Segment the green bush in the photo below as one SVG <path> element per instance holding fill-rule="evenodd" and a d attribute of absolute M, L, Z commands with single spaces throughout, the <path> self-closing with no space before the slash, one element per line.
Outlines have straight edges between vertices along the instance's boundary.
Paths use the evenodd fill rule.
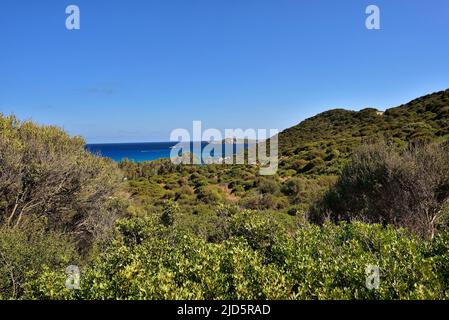
<path fill-rule="evenodd" d="M 273 226 L 270 221 L 247 211 L 231 216 L 231 238 L 221 243 L 208 243 L 202 239 L 165 228 L 151 220 L 135 219 L 120 221 L 115 239 L 93 264 L 83 271 L 80 290 L 72 291 L 65 289 L 63 271 L 46 270 L 36 279 L 29 283 L 28 297 L 60 299 L 66 298 L 87 299 L 441 299 L 449 297 L 447 277 L 448 237 L 441 235 L 432 242 L 427 242 L 416 237 L 403 230 L 355 222 L 351 224 L 343 223 L 338 225 L 327 223 L 322 227 L 307 224 L 291 236 Z M 366 285 L 366 268 L 370 265 L 379 266 L 380 280 L 378 289 L 368 289 Z"/>
<path fill-rule="evenodd" d="M 208 186 L 204 187 L 201 187 L 196 190 L 198 200 L 199 200 L 204 203 L 208 204 L 212 204 L 220 202 L 222 200 L 222 196 L 220 192 L 217 187 L 213 186 Z"/>
<path fill-rule="evenodd" d="M 449 199 L 449 155 L 447 146 L 439 144 L 413 144 L 404 150 L 400 150 L 384 143 L 364 145 L 353 155 L 352 160 L 344 169 L 336 184 L 324 198 L 322 205 L 318 210 L 312 213 L 313 221 L 322 222 L 325 214 L 331 212 L 331 218 L 336 221 L 342 220 L 361 219 L 368 222 L 391 224 L 400 227 L 406 227 L 423 236 L 433 237 L 439 224 L 445 224 L 443 210 Z"/>
<path fill-rule="evenodd" d="M 0 227 L 0 296 L 4 299 L 18 299 L 23 297 L 27 283 L 41 276 L 42 272 L 49 268 L 53 269 L 58 268 L 65 268 L 70 265 L 79 263 L 79 259 L 75 247 L 72 243 L 69 238 L 58 233 L 47 231 L 45 227 L 46 223 L 43 218 L 36 220 L 28 219 L 18 228 Z"/>
<path fill-rule="evenodd" d="M 50 228 L 73 231 L 78 234 L 80 243 L 89 240 L 91 236 L 90 230 L 101 227 L 104 222 L 96 219 L 96 214 L 113 194 L 120 181 L 121 177 L 115 164 L 109 159 L 97 157 L 85 150 L 85 141 L 79 137 L 71 137 L 59 128 L 48 126 L 38 126 L 29 121 L 21 122 L 14 117 L 3 117 L 0 113 L 0 223 L 12 227 L 17 227 L 31 216 L 44 216 Z"/>
<path fill-rule="evenodd" d="M 262 179 L 260 179 L 257 183 L 257 190 L 262 194 L 269 194 L 274 195 L 278 193 L 280 189 L 279 186 L 279 184 L 274 179 L 264 178 Z"/>
<path fill-rule="evenodd" d="M 439 278 L 435 257 L 429 257 L 428 244 L 402 230 L 394 230 L 391 226 L 385 229 L 378 225 L 369 225 L 356 222 L 350 224 L 343 223 L 339 225 L 327 223 L 322 227 L 310 225 L 299 230 L 294 239 L 288 241 L 277 246 L 274 250 L 280 250 L 279 256 L 284 258 L 282 265 L 285 272 L 289 273 L 294 282 L 294 288 L 293 297 L 300 299 L 438 299 L 447 298 L 447 289 Z M 366 284 L 366 269 L 368 265 L 378 266 L 380 270 L 380 285 L 378 289 L 367 289 Z"/>

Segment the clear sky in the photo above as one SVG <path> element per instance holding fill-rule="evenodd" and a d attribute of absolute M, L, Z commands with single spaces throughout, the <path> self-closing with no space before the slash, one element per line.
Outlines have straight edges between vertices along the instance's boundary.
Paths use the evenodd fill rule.
<path fill-rule="evenodd" d="M 445 0 L 216 0 L 28 0 L 0 0 L 0 112 L 7 114 L 14 113 L 21 119 L 32 119 L 40 123 L 60 125 L 71 134 L 84 136 L 88 142 L 168 141 L 170 130 L 177 128 L 191 128 L 193 120 L 201 120 L 206 128 L 287 128 L 319 112 L 332 108 L 360 109 L 368 106 L 383 109 L 395 106 L 427 93 L 449 88 L 449 1 Z M 78 5 L 81 12 L 81 29 L 69 31 L 65 28 L 65 7 L 70 4 Z M 381 13 L 381 30 L 366 30 L 365 25 L 365 8 L 372 3 L 380 7 Z"/>

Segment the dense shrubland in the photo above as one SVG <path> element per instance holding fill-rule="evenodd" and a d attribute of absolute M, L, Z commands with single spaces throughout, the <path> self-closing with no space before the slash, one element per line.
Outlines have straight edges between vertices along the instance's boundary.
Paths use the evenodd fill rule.
<path fill-rule="evenodd" d="M 85 152 L 83 139 L 70 137 L 58 128 L 40 126 L 0 115 L 0 298 L 6 299 L 449 299 L 449 154 L 447 149 L 449 92 L 445 91 L 424 97 L 381 114 L 372 108 L 356 112 L 333 110 L 310 119 L 280 134 L 281 150 L 280 170 L 275 176 L 260 177 L 255 167 L 244 165 L 176 165 L 167 160 L 139 163 L 124 160 L 120 165 Z M 82 270 L 80 290 L 67 290 L 65 267 L 76 264 Z M 380 267 L 380 288 L 372 290 L 367 289 L 365 269 L 369 264 Z"/>
<path fill-rule="evenodd" d="M 448 275 L 448 252 L 449 238 L 447 233 L 440 234 L 432 241 L 425 241 L 403 230 L 356 222 L 335 224 L 327 223 L 321 227 L 306 223 L 292 235 L 286 234 L 284 230 L 272 224 L 270 220 L 244 210 L 231 218 L 227 237 L 218 243 L 213 243 L 171 227 L 167 227 L 149 218 L 135 218 L 120 221 L 117 226 L 116 235 L 109 247 L 88 267 L 83 270 L 80 290 L 69 290 L 64 287 L 65 275 L 62 269 L 45 270 L 40 277 L 29 283 L 25 297 L 41 299 L 247 299 L 440 299 L 449 298 Z M 365 285 L 366 278 L 365 269 L 369 264 L 378 265 L 381 271 L 380 286 L 378 290 L 368 290 Z"/>
<path fill-rule="evenodd" d="M 403 147 L 413 141 L 443 141 L 449 138 L 449 90 L 445 90 L 416 99 L 406 104 L 382 112 L 369 108 L 357 112 L 339 109 L 327 111 L 305 120 L 299 124 L 284 131 L 279 134 L 281 175 L 286 172 L 293 173 L 299 173 L 303 175 L 338 175 L 343 167 L 347 164 L 347 159 L 361 143 L 370 142 L 374 139 L 386 139 L 398 146 Z"/>

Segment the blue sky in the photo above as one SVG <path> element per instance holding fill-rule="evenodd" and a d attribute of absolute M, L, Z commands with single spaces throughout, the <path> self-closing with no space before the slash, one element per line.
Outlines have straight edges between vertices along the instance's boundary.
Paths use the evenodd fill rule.
<path fill-rule="evenodd" d="M 445 0 L 373 0 L 369 1 L 359 0 L 176 0 L 44 0 L 40 1 L 0 0 L 0 112 L 7 114 L 14 113 L 21 119 L 32 119 L 40 123 L 60 125 L 71 134 L 84 136 L 89 142 L 167 141 L 171 130 L 177 128 L 191 128 L 193 120 L 201 120 L 206 128 L 287 128 L 319 112 L 332 108 L 360 109 L 368 106 L 383 109 L 398 105 L 421 95 L 449 87 L 449 1 Z M 81 30 L 69 31 L 65 29 L 65 7 L 70 4 L 77 4 L 81 11 Z M 381 12 L 381 30 L 366 30 L 365 25 L 365 8 L 371 4 L 379 5 Z"/>

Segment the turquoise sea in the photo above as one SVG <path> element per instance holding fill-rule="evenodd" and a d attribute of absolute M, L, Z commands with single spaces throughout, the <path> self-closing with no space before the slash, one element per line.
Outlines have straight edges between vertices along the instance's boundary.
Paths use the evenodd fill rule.
<path fill-rule="evenodd" d="M 92 144 L 87 144 L 86 149 L 95 154 L 105 157 L 109 157 L 115 161 L 119 162 L 126 158 L 132 161 L 137 162 L 149 161 L 164 158 L 170 158 L 170 153 L 177 143 L 178 142 L 150 142 L 148 143 L 114 143 Z M 216 158 L 220 157 L 224 158 L 230 156 L 234 153 L 243 150 L 248 144 L 234 144 L 231 149 L 228 144 L 228 150 L 232 150 L 232 152 L 227 152 L 224 143 L 222 149 L 222 154 L 210 154 L 203 157 L 203 161 L 207 158 Z M 201 155 L 201 151 L 194 148 L 192 142 L 190 149 L 199 159 Z M 201 142 L 201 150 L 209 144 L 206 142 Z"/>

